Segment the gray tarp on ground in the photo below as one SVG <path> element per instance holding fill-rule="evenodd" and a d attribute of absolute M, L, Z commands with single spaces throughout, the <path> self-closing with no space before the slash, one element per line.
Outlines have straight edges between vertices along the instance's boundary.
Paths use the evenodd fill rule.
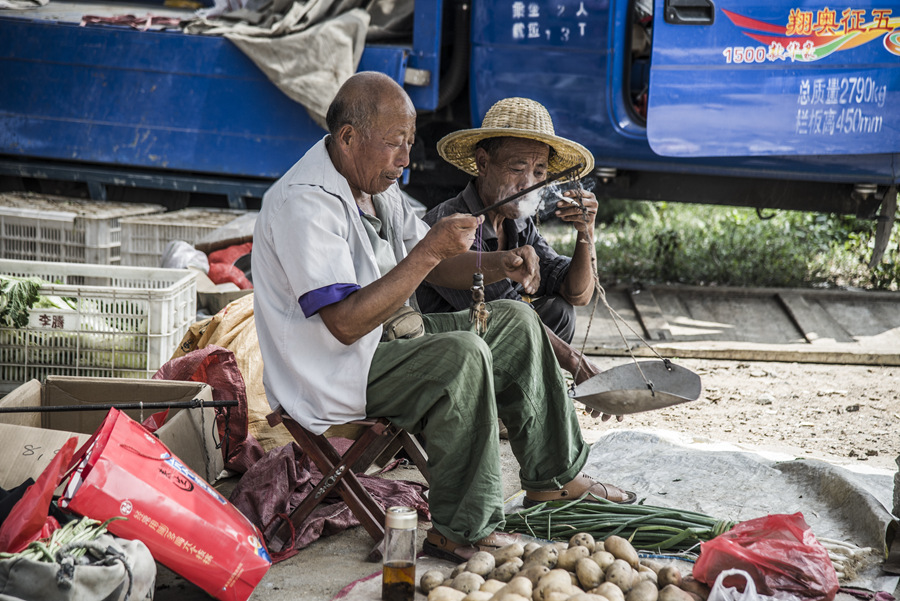
<path fill-rule="evenodd" d="M 593 444 L 585 471 L 595 477 L 636 492 L 644 504 L 698 511 L 720 519 L 742 521 L 770 514 L 801 512 L 816 536 L 852 543 L 858 546 L 885 549 L 887 532 L 895 527 L 894 518 L 886 507 L 892 507 L 893 474 L 854 471 L 819 460 L 794 459 L 747 451 L 728 444 L 705 444 L 681 441 L 676 433 L 617 430 L 609 433 Z M 877 590 L 893 592 L 897 582 L 897 577 L 880 578 L 880 567 L 867 572 L 863 580 L 852 583 Z"/>
<path fill-rule="evenodd" d="M 722 519 L 742 521 L 770 514 L 801 512 L 817 537 L 840 540 L 862 547 L 885 548 L 885 532 L 895 520 L 886 507 L 891 506 L 893 475 L 882 470 L 854 471 L 821 461 L 800 459 L 753 451 L 722 443 L 701 443 L 682 440 L 675 432 L 614 430 L 593 443 L 585 471 L 596 478 L 636 491 L 643 504 L 697 511 Z M 842 586 L 853 586 L 894 593 L 898 578 L 882 575 L 879 565 L 883 558 L 876 555 L 871 568 L 854 582 L 841 582 Z M 357 583 L 338 596 L 345 601 L 376 599 L 380 593 L 381 578 L 376 577 Z M 437 566 L 449 572 L 451 564 L 430 558 L 420 559 L 417 571 L 420 575 L 426 569 Z M 522 495 L 518 494 L 507 503 L 507 512 L 520 509 Z M 854 601 L 852 596 L 841 593 L 836 601 Z"/>

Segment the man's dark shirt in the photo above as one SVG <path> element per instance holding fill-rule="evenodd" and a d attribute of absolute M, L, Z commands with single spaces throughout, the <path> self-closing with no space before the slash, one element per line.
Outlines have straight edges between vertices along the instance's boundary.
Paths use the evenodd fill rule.
<path fill-rule="evenodd" d="M 506 219 L 503 224 L 508 243 L 507 250 L 528 245 L 533 247 L 539 259 L 541 281 L 537 292 L 531 296 L 536 297 L 558 293 L 567 274 L 571 259 L 557 254 L 539 233 L 532 217 L 527 217 L 514 220 Z M 469 308 L 472 298 L 470 291 L 450 289 L 423 282 L 417 290 L 416 297 L 420 310 L 424 313 L 451 312 Z M 458 213 L 470 214 L 482 208 L 482 204 L 477 195 L 474 182 L 470 182 L 461 194 L 438 205 L 426 213 L 424 219 L 430 226 L 446 216 Z M 520 300 L 524 291 L 518 283 L 507 279 L 485 286 L 485 300 L 509 299 Z M 487 220 L 482 224 L 481 250 L 487 252 L 498 251 L 498 239 L 493 226 Z"/>

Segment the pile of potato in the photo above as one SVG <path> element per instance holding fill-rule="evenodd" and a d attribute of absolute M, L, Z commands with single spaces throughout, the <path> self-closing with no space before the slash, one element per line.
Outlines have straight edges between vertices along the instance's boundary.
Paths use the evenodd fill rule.
<path fill-rule="evenodd" d="M 573 536 L 568 543 L 552 543 L 543 545 L 533 542 L 524 545 L 515 543 L 492 552 L 479 551 L 447 576 L 441 570 L 429 570 L 421 576 L 419 584 L 421 591 L 428 596 L 428 601 L 705 601 L 710 589 L 704 584 L 682 575 L 675 565 L 664 566 L 651 560 L 640 560 L 637 552 L 627 540 L 618 536 L 610 536 L 604 541 L 595 541 L 591 534 L 581 533 Z"/>

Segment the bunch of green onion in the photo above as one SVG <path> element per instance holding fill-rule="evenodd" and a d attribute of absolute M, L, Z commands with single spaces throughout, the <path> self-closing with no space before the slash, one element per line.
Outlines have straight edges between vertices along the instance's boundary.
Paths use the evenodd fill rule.
<path fill-rule="evenodd" d="M 645 505 L 620 505 L 595 496 L 596 501 L 584 502 L 580 498 L 573 501 L 549 501 L 507 516 L 505 530 L 551 540 L 567 540 L 576 533 L 589 533 L 597 540 L 605 540 L 608 536 L 617 535 L 627 539 L 636 549 L 656 552 L 671 551 L 679 552 L 690 550 L 700 542 L 709 540 L 731 529 L 736 522 L 724 521 L 699 513 Z"/>
<path fill-rule="evenodd" d="M 18 553 L 0 553 L 0 559 L 17 558 L 22 558 L 35 561 L 56 562 L 56 557 L 58 550 L 71 543 L 86 543 L 96 539 L 107 531 L 107 527 L 112 521 L 125 518 L 117 516 L 109 519 L 101 524 L 99 521 L 88 518 L 73 520 L 53 531 L 49 537 L 32 542 L 22 551 Z M 72 549 L 69 554 L 76 559 L 82 557 L 87 551 L 84 547 Z"/>

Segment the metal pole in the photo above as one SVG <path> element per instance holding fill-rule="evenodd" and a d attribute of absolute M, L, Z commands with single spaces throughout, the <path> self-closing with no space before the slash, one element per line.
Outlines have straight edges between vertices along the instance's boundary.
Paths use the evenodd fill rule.
<path fill-rule="evenodd" d="M 582 170 L 584 166 L 580 163 L 556 174 L 551 174 L 544 180 L 495 203 L 487 207 L 478 210 L 472 213 L 473 216 L 479 216 L 495 209 L 507 203 L 517 199 L 531 192 L 541 188 L 555 181 L 569 176 Z"/>
<path fill-rule="evenodd" d="M 36 412 L 40 413 L 51 412 L 82 411 L 107 411 L 113 408 L 121 410 L 133 409 L 140 410 L 147 410 L 183 408 L 188 409 L 211 407 L 231 407 L 238 406 L 239 402 L 235 400 L 205 401 L 194 399 L 190 401 L 156 402 L 106 403 L 78 405 L 42 406 L 0 407 L 0 413 L 21 413 Z"/>

